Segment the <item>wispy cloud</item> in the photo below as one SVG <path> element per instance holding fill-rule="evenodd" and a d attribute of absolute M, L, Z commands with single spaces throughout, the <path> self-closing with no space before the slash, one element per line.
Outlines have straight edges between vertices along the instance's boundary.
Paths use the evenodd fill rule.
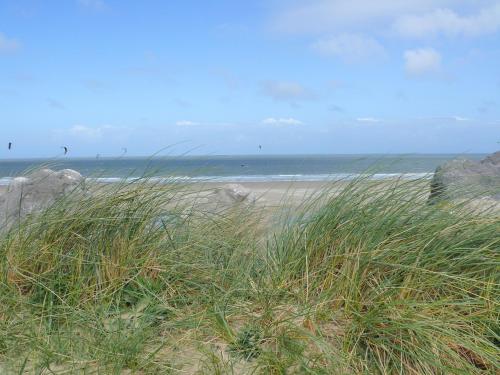
<path fill-rule="evenodd" d="M 399 36 L 418 38 L 438 35 L 453 36 L 467 36 L 471 37 L 495 33 L 500 30 L 500 4 L 498 0 L 378 0 L 374 1 L 366 0 L 298 0 L 283 3 L 271 20 L 272 28 L 280 32 L 302 34 L 312 34 L 321 35 L 345 31 L 356 32 L 386 32 L 391 31 Z"/>
<path fill-rule="evenodd" d="M 175 123 L 176 126 L 186 127 L 193 126 L 197 126 L 201 123 L 188 120 L 180 120 Z"/>
<path fill-rule="evenodd" d="M 477 108 L 478 112 L 482 113 L 483 114 L 488 113 L 491 109 L 495 107 L 496 103 L 495 101 L 489 100 L 484 100 Z"/>
<path fill-rule="evenodd" d="M 92 79 L 85 81 L 84 84 L 86 88 L 95 93 L 105 90 L 108 87 L 106 83 L 102 81 L 93 79 Z"/>
<path fill-rule="evenodd" d="M 6 35 L 0 32 L 0 54 L 4 54 L 13 53 L 19 50 L 20 46 L 19 42 L 15 39 L 7 37 Z"/>
<path fill-rule="evenodd" d="M 272 118 L 267 118 L 262 121 L 262 124 L 269 125 L 282 126 L 286 126 L 293 125 L 291 126 L 298 125 L 302 125 L 303 123 L 299 120 L 292 118 L 274 118 L 270 117 Z"/>
<path fill-rule="evenodd" d="M 174 121 L 174 125 L 180 128 L 184 128 L 187 132 L 189 129 L 193 129 L 197 131 L 201 128 L 208 130 L 225 129 L 232 128 L 236 126 L 240 126 L 247 125 L 246 123 L 237 122 L 209 121 L 200 121 L 184 120 L 180 120 L 175 122 Z"/>
<path fill-rule="evenodd" d="M 292 103 L 296 103 L 298 101 L 314 99 L 315 95 L 309 90 L 300 84 L 296 82 L 292 81 L 281 81 L 269 80 L 261 83 L 261 90 L 263 94 L 272 98 L 278 101 L 284 101 Z"/>
<path fill-rule="evenodd" d="M 55 99 L 51 98 L 47 98 L 47 103 L 49 106 L 50 107 L 56 109 L 66 109 L 66 106 L 61 102 Z"/>
<path fill-rule="evenodd" d="M 329 80 L 327 83 L 329 89 L 336 90 L 348 87 L 348 84 L 345 82 L 341 80 L 337 80 L 336 79 L 332 80 Z"/>
<path fill-rule="evenodd" d="M 407 73 L 412 76 L 422 76 L 439 73 L 441 66 L 441 56 L 439 52 L 431 48 L 422 48 L 418 49 L 410 50 L 405 51 L 404 55 L 405 63 L 405 69 Z"/>
<path fill-rule="evenodd" d="M 91 126 L 79 124 L 77 124 L 65 129 L 57 129 L 53 131 L 53 134 L 62 141 L 68 139 L 70 139 L 87 143 L 97 143 L 103 141 L 109 142 L 112 141 L 123 141 L 127 139 L 131 133 L 132 129 L 128 127 L 117 126 L 111 125 Z"/>
<path fill-rule="evenodd" d="M 456 121 L 461 122 L 468 121 L 472 121 L 472 119 L 460 116 L 452 116 L 451 118 L 455 120 Z"/>
<path fill-rule="evenodd" d="M 346 34 L 348 33 L 321 39 L 314 43 L 312 47 L 315 51 L 322 55 L 336 57 L 348 62 L 357 62 L 368 61 L 374 58 L 384 56 L 385 52 L 384 47 L 377 41 L 373 38 L 358 34 Z"/>
<path fill-rule="evenodd" d="M 237 90 L 240 86 L 241 83 L 240 80 L 234 73 L 227 69 L 214 69 L 213 72 L 214 75 L 220 78 L 227 88 L 231 90 Z"/>
<path fill-rule="evenodd" d="M 450 122 L 470 122 L 474 121 L 474 119 L 462 116 L 454 115 L 450 115 L 452 116 L 440 116 L 425 118 L 420 118 L 420 120 L 443 121 Z"/>
<path fill-rule="evenodd" d="M 190 102 L 184 99 L 180 98 L 177 98 L 173 99 L 173 102 L 180 107 L 185 108 L 189 107 L 191 104 Z"/>
<path fill-rule="evenodd" d="M 371 117 L 360 117 L 356 119 L 357 122 L 368 123 L 378 123 L 382 121 L 382 120 L 377 118 Z"/>
<path fill-rule="evenodd" d="M 491 6 L 480 9 L 478 13 L 467 16 L 462 16 L 449 9 L 437 9 L 422 15 L 406 15 L 399 18 L 394 25 L 394 30 L 400 35 L 407 37 L 416 37 L 414 38 L 433 36 L 441 34 L 447 36 L 456 36 L 460 35 L 469 36 L 476 36 L 494 33 L 500 29 L 500 2 Z"/>
<path fill-rule="evenodd" d="M 31 74 L 26 72 L 20 72 L 15 74 L 14 74 L 12 78 L 17 82 L 25 84 L 30 84 L 34 83 L 38 81 L 38 78 Z"/>
<path fill-rule="evenodd" d="M 437 8 L 441 8 L 458 2 L 454 0 L 365 0 L 299 0 L 297 1 L 283 2 L 284 6 L 280 8 L 272 21 L 273 28 L 281 32 L 319 34 L 342 30 L 366 30 L 370 28 L 374 29 L 391 23 L 398 18 L 405 15 L 432 11 Z"/>
<path fill-rule="evenodd" d="M 100 140 L 103 135 L 103 128 L 101 127 L 94 128 L 82 125 L 73 125 L 68 131 L 69 134 L 77 138 L 89 141 L 93 141 Z"/>
<path fill-rule="evenodd" d="M 341 107 L 337 105 L 333 104 L 332 104 L 328 106 L 328 110 L 335 112 L 344 112 L 344 108 Z"/>

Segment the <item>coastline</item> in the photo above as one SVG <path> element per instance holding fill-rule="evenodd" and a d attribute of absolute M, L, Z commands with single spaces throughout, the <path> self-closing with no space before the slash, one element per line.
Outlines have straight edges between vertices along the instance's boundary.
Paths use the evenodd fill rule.
<path fill-rule="evenodd" d="M 209 194 L 230 184 L 237 184 L 248 190 L 256 199 L 256 203 L 260 206 L 277 206 L 282 204 L 291 205 L 297 205 L 310 198 L 321 195 L 326 192 L 330 195 L 337 193 L 347 186 L 350 181 L 335 181 L 247 181 L 243 182 L 239 181 L 218 182 L 208 181 L 204 181 L 184 183 L 179 183 L 194 195 L 192 195 L 193 200 L 201 198 Z M 396 181 L 393 179 L 384 181 L 370 180 L 366 181 L 365 183 L 373 182 L 382 187 L 391 185 Z M 4 185 L 0 185 L 0 195 L 6 192 L 8 186 Z M 110 186 L 115 183 L 101 183 L 102 187 L 106 185 Z M 160 186 L 169 187 L 168 183 Z M 427 183 L 425 180 L 419 180 L 423 183 Z"/>

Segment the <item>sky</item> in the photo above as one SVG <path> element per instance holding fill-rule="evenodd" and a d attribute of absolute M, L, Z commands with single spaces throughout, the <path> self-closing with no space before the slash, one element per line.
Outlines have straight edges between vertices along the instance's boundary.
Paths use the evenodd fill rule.
<path fill-rule="evenodd" d="M 500 0 L 191 0 L 175 1 L 153 0 L 0 0 L 0 158 L 60 156 L 63 145 L 69 148 L 68 157 L 129 155 L 239 154 L 452 153 L 488 153 L 500 148 Z"/>

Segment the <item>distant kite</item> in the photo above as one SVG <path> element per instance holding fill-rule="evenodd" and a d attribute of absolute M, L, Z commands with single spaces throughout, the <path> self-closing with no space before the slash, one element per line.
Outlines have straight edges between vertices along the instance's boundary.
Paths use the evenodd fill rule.
<path fill-rule="evenodd" d="M 126 149 L 128 148 L 124 147 L 122 149 L 123 154 L 126 154 L 128 150 Z"/>
<path fill-rule="evenodd" d="M 64 146 L 60 147 L 64 149 L 64 154 L 65 156 L 68 152 L 68 147 Z"/>
<path fill-rule="evenodd" d="M 260 149 L 261 151 L 262 147 L 261 145 L 257 146 L 259 147 L 259 151 Z"/>
<path fill-rule="evenodd" d="M 11 150 L 12 146 L 12 142 L 9 142 L 8 145 L 8 150 Z"/>

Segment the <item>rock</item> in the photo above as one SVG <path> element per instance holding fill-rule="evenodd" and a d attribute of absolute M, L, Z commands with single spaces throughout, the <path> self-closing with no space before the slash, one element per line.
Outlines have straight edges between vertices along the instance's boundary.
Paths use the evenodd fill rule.
<path fill-rule="evenodd" d="M 239 184 L 231 183 L 216 188 L 210 187 L 196 193 L 192 197 L 188 197 L 189 201 L 193 200 L 193 205 L 189 204 L 190 210 L 194 207 L 196 207 L 196 211 L 205 213 L 206 214 L 221 214 L 235 206 L 239 207 L 252 205 L 257 202 L 257 197 L 250 190 Z M 259 197 L 259 201 L 263 198 Z"/>
<path fill-rule="evenodd" d="M 486 157 L 484 160 L 480 161 L 480 164 L 488 166 L 490 166 L 495 169 L 498 174 L 500 170 L 500 151 L 498 151 Z"/>
<path fill-rule="evenodd" d="M 83 186 L 84 178 L 76 171 L 68 169 L 61 170 L 57 172 L 49 169 L 41 169 L 25 177 L 17 177 L 12 180 L 7 188 L 6 192 L 0 196 L 0 227 L 4 225 L 8 225 L 17 220 L 24 218 L 28 215 L 48 207 L 58 199 L 76 190 L 83 190 Z"/>
<path fill-rule="evenodd" d="M 250 190 L 239 184 L 227 184 L 216 190 L 217 199 L 222 203 L 229 204 L 241 203 L 242 202 L 253 203 L 257 200 Z"/>
<path fill-rule="evenodd" d="M 478 162 L 465 159 L 459 159 L 453 160 L 442 165 L 437 168 L 431 181 L 431 189 L 429 198 L 429 202 L 433 203 L 444 200 L 477 197 L 482 196 L 489 197 L 495 200 L 500 200 L 500 151 L 499 151 Z"/>

